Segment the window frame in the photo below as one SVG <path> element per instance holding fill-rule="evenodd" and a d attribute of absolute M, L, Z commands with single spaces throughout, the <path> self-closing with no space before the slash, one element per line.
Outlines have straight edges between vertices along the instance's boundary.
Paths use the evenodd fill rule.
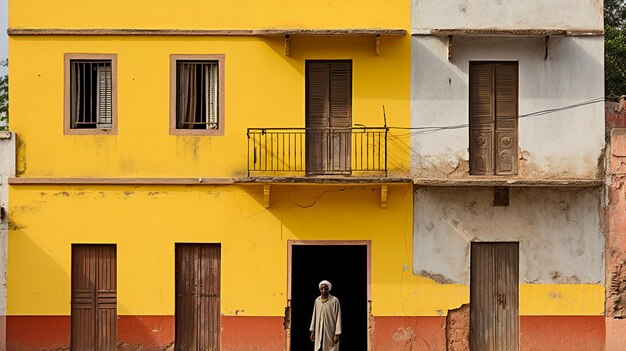
<path fill-rule="evenodd" d="M 223 136 L 225 129 L 225 104 L 225 54 L 170 54 L 170 98 L 169 135 L 194 136 Z M 217 61 L 217 76 L 218 80 L 217 85 L 217 107 L 218 129 L 177 129 L 177 61 L 196 61 L 200 62 L 211 61 Z"/>
<path fill-rule="evenodd" d="M 64 135 L 113 135 L 117 134 L 118 127 L 117 98 L 118 91 L 117 82 L 117 54 L 79 53 L 64 53 Z M 111 60 L 111 115 L 112 119 L 111 128 L 71 128 L 72 121 L 71 110 L 71 60 Z"/>

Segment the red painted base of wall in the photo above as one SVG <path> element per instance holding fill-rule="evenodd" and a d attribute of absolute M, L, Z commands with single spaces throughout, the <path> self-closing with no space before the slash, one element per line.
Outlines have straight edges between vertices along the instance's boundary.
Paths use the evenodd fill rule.
<path fill-rule="evenodd" d="M 520 316 L 520 346 L 521 350 L 579 351 L 601 351 L 605 349 L 606 336 L 605 320 L 604 316 Z"/>
<path fill-rule="evenodd" d="M 409 350 L 413 351 L 422 350 L 445 350 L 446 346 L 445 327 L 446 317 L 375 317 L 374 321 L 373 350 L 388 351 L 402 351 Z"/>
<path fill-rule="evenodd" d="M 520 321 L 520 350 L 572 351 L 579 350 L 605 350 L 605 317 L 573 316 L 521 316 Z M 445 317 L 374 317 L 372 350 L 378 351 L 431 350 L 445 350 Z M 69 350 L 70 342 L 70 316 L 7 316 L 7 349 L 11 351 L 54 350 Z M 257 317 L 227 316 L 222 318 L 221 351 L 285 351 L 285 334 L 282 323 L 283 317 Z M 174 340 L 174 316 L 118 316 L 118 330 L 119 350 L 157 350 L 172 349 Z"/>

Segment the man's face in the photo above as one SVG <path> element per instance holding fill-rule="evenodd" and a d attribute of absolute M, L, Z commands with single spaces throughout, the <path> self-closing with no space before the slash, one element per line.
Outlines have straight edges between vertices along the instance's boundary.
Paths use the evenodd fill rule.
<path fill-rule="evenodd" d="M 328 295 L 329 291 L 328 285 L 326 284 L 322 284 L 320 287 L 320 293 L 325 296 Z"/>

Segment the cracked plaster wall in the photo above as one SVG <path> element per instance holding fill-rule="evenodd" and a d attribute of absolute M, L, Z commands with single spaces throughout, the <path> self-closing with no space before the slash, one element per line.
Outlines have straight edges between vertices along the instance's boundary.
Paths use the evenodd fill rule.
<path fill-rule="evenodd" d="M 510 188 L 510 206 L 493 207 L 493 188 L 420 188 L 415 191 L 414 246 L 414 273 L 444 283 L 470 284 L 470 241 L 520 241 L 520 283 L 559 284 L 577 283 L 588 284 L 602 284 L 604 280 L 604 236 L 601 228 L 600 209 L 601 189 L 578 189 Z"/>
<path fill-rule="evenodd" d="M 412 0 L 412 27 L 415 32 L 421 29 L 438 28 L 494 28 L 527 29 L 537 28 L 550 29 L 603 29 L 603 2 L 599 0 L 535 0 L 531 1 L 505 0 L 494 1 L 490 0 L 450 0 L 446 1 L 426 0 Z"/>
<path fill-rule="evenodd" d="M 453 128 L 429 132 L 414 130 L 411 140 L 412 158 L 411 162 L 412 176 L 427 178 L 439 177 L 454 178 L 466 176 L 469 171 L 469 135 L 467 127 L 469 115 L 468 86 L 469 61 L 519 61 L 519 114 L 524 115 L 540 111 L 573 105 L 603 97 L 604 46 L 602 37 L 551 37 L 549 44 L 549 57 L 544 61 L 545 37 L 454 37 L 452 43 L 452 61 L 448 61 L 448 38 L 428 36 L 414 36 L 412 40 L 411 127 L 437 126 Z M 603 156 L 604 140 L 604 101 L 594 103 L 558 112 L 519 118 L 519 176 L 526 179 L 541 178 L 596 178 L 599 171 L 598 160 Z"/>
<path fill-rule="evenodd" d="M 0 222 L 0 350 L 6 350 L 6 274 L 7 252 L 8 224 L 8 220 L 6 217 L 8 214 L 8 178 L 15 175 L 15 134 L 7 132 L 0 132 L 0 207 L 4 208 L 5 212 L 5 217 Z"/>

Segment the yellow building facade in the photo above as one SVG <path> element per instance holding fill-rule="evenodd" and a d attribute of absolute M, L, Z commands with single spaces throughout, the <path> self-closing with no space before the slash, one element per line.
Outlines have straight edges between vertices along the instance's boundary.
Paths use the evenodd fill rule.
<path fill-rule="evenodd" d="M 311 309 L 321 279 L 329 279 L 344 308 L 343 350 L 400 350 L 407 344 L 419 349 L 446 349 L 448 311 L 469 303 L 469 285 L 447 284 L 414 272 L 414 184 L 411 178 L 411 71 L 411 1 L 366 0 L 320 1 L 188 1 L 183 5 L 169 1 L 52 2 L 22 0 L 9 3 L 11 130 L 17 134 L 17 176 L 10 180 L 7 342 L 9 350 L 120 349 L 302 350 L 311 347 L 308 336 Z M 603 315 L 603 285 L 521 285 L 520 310 L 521 315 Z"/>
<path fill-rule="evenodd" d="M 189 338 L 180 330 L 194 329 L 194 317 L 180 317 L 184 266 L 177 266 L 177 256 L 195 244 L 217 254 L 219 288 L 210 294 L 211 312 L 218 316 L 219 324 L 208 333 L 210 348 L 220 344 L 222 350 L 273 349 L 301 349 L 294 325 L 307 324 L 302 330 L 307 335 L 310 309 L 321 279 L 335 280 L 333 293 L 344 294 L 344 309 L 355 308 L 360 319 L 343 341 L 344 345 L 373 345 L 375 334 L 367 332 L 368 316 L 433 315 L 447 303 L 463 298 L 462 288 L 443 301 L 436 299 L 437 287 L 427 279 L 417 280 L 410 271 L 412 224 L 412 186 L 409 177 L 408 137 L 382 129 L 382 139 L 375 140 L 368 127 L 409 126 L 410 3 L 393 4 L 379 0 L 367 2 L 315 3 L 190 2 L 183 8 L 167 2 L 136 3 L 114 2 L 106 6 L 17 2 L 10 3 L 11 95 L 11 127 L 19 136 L 17 175 L 10 186 L 11 206 L 10 252 L 22 252 L 9 263 L 8 342 L 13 349 L 33 349 L 111 347 L 111 333 L 118 347 L 160 349 Z M 354 165 L 368 150 L 387 157 L 367 172 L 340 164 L 342 175 L 323 169 L 315 176 L 306 178 L 306 135 L 302 134 L 307 122 L 307 64 L 346 63 L 351 70 L 349 112 L 352 143 Z M 217 63 L 218 126 L 199 136 L 170 126 L 178 60 Z M 82 81 L 104 61 L 110 73 L 110 125 L 74 125 L 88 109 L 89 89 L 100 97 L 100 75 L 97 88 Z M 268 167 L 255 171 L 267 159 L 286 164 L 282 153 L 291 147 L 294 160 L 286 171 Z M 295 139 L 279 145 L 265 139 L 264 128 L 293 128 L 295 132 L 279 131 L 274 137 Z M 424 285 L 433 302 L 421 303 L 413 295 L 416 282 Z M 348 278 L 339 265 L 358 270 L 359 278 Z M 91 301 L 86 286 L 79 286 L 81 279 L 93 284 Z M 312 254 L 319 257 L 315 263 L 302 260 Z M 102 261 L 102 249 L 113 249 Z M 104 287 L 100 279 L 115 282 Z M 357 146 L 358 139 L 371 148 Z M 107 107 L 98 100 L 98 110 Z"/>

